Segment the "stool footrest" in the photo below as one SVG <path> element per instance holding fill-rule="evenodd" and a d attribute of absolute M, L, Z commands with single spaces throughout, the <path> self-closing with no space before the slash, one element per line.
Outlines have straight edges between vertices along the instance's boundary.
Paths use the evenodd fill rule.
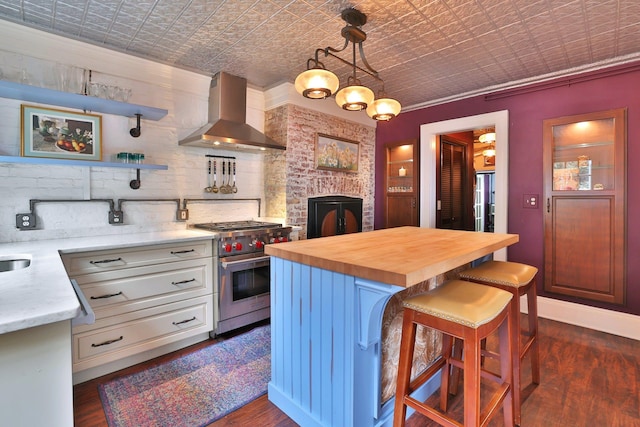
<path fill-rule="evenodd" d="M 488 421 L 497 410 L 501 408 L 501 404 L 507 395 L 512 385 L 503 383 L 500 387 L 498 392 L 493 395 L 493 397 L 481 413 L 480 422 L 481 426 L 484 426 L 486 421 Z"/>
<path fill-rule="evenodd" d="M 502 378 L 498 375 L 488 370 L 481 368 L 481 377 L 495 382 L 499 384 L 503 382 Z M 464 369 L 463 361 L 456 359 L 451 358 L 449 361 L 450 364 L 455 367 L 460 369 Z"/>
<path fill-rule="evenodd" d="M 490 358 L 494 360 L 499 360 L 500 358 L 500 357 L 499 353 L 487 350 L 482 350 L 481 355 L 484 357 Z"/>
<path fill-rule="evenodd" d="M 440 357 L 433 363 L 423 372 L 412 381 L 409 384 L 409 393 L 413 392 L 435 374 L 439 370 L 445 365 L 445 361 L 443 357 Z"/>
<path fill-rule="evenodd" d="M 443 426 L 456 427 L 464 427 L 464 425 L 448 417 L 437 410 L 410 396 L 406 396 L 404 400 L 406 405 L 415 409 L 418 408 L 429 418 L 437 422 Z M 498 391 L 481 412 L 480 421 L 480 425 L 484 426 L 489 421 L 496 411 L 500 409 L 503 401 L 507 395 L 511 386 L 503 383 L 500 387 Z"/>
<path fill-rule="evenodd" d="M 407 395 L 404 400 L 406 405 L 415 409 L 418 408 L 422 411 L 422 414 L 426 416 L 432 420 L 438 423 L 442 426 L 449 427 L 464 427 L 464 425 L 448 417 L 437 410 L 424 404 L 424 403 L 417 400 Z"/>
<path fill-rule="evenodd" d="M 530 349 L 534 343 L 534 339 L 528 339 L 526 343 L 522 346 L 522 348 L 520 352 L 520 357 L 521 359 L 524 358 L 527 353 Z"/>

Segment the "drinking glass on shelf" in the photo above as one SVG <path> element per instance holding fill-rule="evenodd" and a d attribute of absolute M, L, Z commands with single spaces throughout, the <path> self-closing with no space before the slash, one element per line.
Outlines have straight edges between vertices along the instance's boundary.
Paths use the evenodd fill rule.
<path fill-rule="evenodd" d="M 68 88 L 68 67 L 63 64 L 58 64 L 54 66 L 54 71 L 56 78 L 56 90 L 66 92 Z"/>
<path fill-rule="evenodd" d="M 122 102 L 128 102 L 132 92 L 132 90 L 127 88 L 118 88 L 118 93 L 117 100 L 121 101 Z"/>
<path fill-rule="evenodd" d="M 90 96 L 98 97 L 99 95 L 100 90 L 99 89 L 99 84 L 94 82 L 92 82 L 88 84 L 88 92 Z"/>

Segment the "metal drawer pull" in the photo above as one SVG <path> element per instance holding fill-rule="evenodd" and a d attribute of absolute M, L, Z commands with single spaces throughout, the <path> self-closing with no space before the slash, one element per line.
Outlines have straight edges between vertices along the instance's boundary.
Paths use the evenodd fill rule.
<path fill-rule="evenodd" d="M 195 249 L 189 249 L 191 250 L 176 251 L 172 251 L 169 253 L 174 254 L 182 254 L 186 253 L 195 252 Z"/>
<path fill-rule="evenodd" d="M 109 263 L 113 262 L 122 261 L 122 259 L 120 256 L 119 258 L 113 259 L 108 259 L 96 261 L 90 261 L 90 264 L 96 264 Z"/>
<path fill-rule="evenodd" d="M 171 282 L 172 285 L 179 285 L 188 283 L 196 281 L 196 279 L 194 278 L 190 279 L 177 282 Z"/>
<path fill-rule="evenodd" d="M 119 338 L 111 340 L 109 340 L 99 344 L 91 344 L 91 347 L 98 347 L 111 344 L 119 341 L 123 340 L 123 336 L 120 336 Z"/>
<path fill-rule="evenodd" d="M 92 296 L 89 298 L 93 300 L 109 298 L 114 297 L 120 295 L 124 294 L 123 293 L 121 290 L 120 292 L 112 294 L 108 294 L 99 296 Z"/>
<path fill-rule="evenodd" d="M 196 320 L 196 319 L 195 315 L 193 318 L 177 322 L 172 322 L 173 325 L 178 325 L 190 322 Z"/>

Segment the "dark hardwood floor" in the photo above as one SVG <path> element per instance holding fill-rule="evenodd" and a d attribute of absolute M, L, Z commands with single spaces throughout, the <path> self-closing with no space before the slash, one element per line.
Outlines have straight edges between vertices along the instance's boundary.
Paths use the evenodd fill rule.
<path fill-rule="evenodd" d="M 522 427 L 576 427 L 580 426 L 601 427 L 640 427 L 640 342 L 633 340 L 540 318 L 541 384 L 534 388 L 530 386 L 523 393 L 529 397 L 522 406 Z M 214 339 L 174 353 L 74 386 L 74 411 L 76 427 L 107 427 L 96 385 L 119 376 L 135 372 L 214 343 Z M 288 427 L 297 425 L 269 401 L 265 395 L 214 423 L 209 427 L 258 425 L 264 427 Z M 414 415 L 407 422 L 408 427 L 436 426 L 433 422 L 419 415 Z M 450 412 L 461 421 L 461 393 L 452 400 Z M 530 364 L 527 359 L 524 364 L 523 385 L 530 382 Z M 500 414 L 491 421 L 490 426 L 502 426 L 502 418 Z"/>

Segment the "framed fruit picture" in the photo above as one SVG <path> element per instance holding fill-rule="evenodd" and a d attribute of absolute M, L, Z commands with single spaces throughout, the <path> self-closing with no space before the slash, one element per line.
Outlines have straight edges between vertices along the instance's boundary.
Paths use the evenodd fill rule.
<path fill-rule="evenodd" d="M 25 157 L 42 157 L 51 158 L 100 161 L 102 156 L 101 131 L 101 115 L 78 113 L 74 112 L 27 105 L 21 105 L 21 155 Z"/>

